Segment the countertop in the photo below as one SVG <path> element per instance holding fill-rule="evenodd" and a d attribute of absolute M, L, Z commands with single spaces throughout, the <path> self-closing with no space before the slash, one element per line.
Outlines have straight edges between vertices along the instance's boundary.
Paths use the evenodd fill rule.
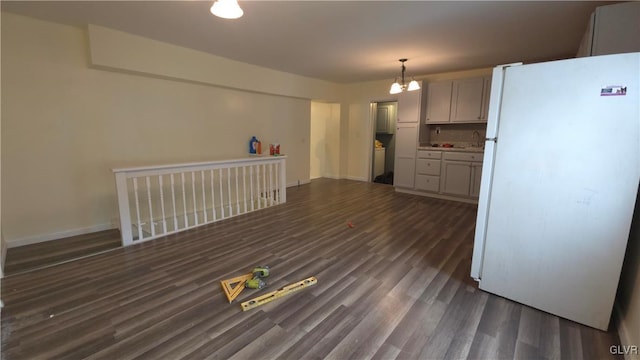
<path fill-rule="evenodd" d="M 482 153 L 484 152 L 484 148 L 480 147 L 452 147 L 448 148 L 444 147 L 420 146 L 418 146 L 417 149 L 420 150 L 444 151 L 451 152 L 473 152 Z"/>

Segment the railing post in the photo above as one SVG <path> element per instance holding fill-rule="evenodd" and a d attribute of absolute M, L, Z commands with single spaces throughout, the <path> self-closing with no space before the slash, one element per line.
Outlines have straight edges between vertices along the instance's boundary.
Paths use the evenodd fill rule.
<path fill-rule="evenodd" d="M 286 163 L 285 159 L 280 159 L 280 182 L 279 186 L 280 192 L 280 202 L 282 203 L 286 203 L 286 181 L 287 183 L 286 174 Z"/>
<path fill-rule="evenodd" d="M 133 244 L 132 230 L 129 205 L 129 200 L 126 173 L 119 172 L 115 174 L 119 212 L 120 228 L 122 243 L 123 246 L 128 246 Z"/>

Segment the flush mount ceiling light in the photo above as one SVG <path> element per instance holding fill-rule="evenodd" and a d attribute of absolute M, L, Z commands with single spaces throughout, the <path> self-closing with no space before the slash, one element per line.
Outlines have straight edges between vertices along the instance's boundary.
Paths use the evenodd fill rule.
<path fill-rule="evenodd" d="M 227 19 L 235 19 L 239 18 L 243 15 L 243 11 L 239 6 L 237 0 L 216 0 L 210 9 L 211 13 L 216 16 Z"/>
<path fill-rule="evenodd" d="M 396 78 L 390 89 L 390 94 L 397 94 L 406 91 L 412 91 L 420 89 L 420 86 L 417 81 L 412 78 L 411 82 L 407 85 L 405 82 L 405 71 L 406 69 L 404 64 L 408 59 L 398 59 L 402 64 L 402 70 L 401 83 L 398 82 Z"/>

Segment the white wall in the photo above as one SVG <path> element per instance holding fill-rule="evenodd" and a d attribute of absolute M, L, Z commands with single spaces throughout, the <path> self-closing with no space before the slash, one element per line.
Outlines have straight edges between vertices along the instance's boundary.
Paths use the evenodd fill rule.
<path fill-rule="evenodd" d="M 254 134 L 265 143 L 278 141 L 287 156 L 287 183 L 309 180 L 310 100 L 230 89 L 182 80 L 178 70 L 171 79 L 160 76 L 140 76 L 144 72 L 107 71 L 89 68 L 88 36 L 85 30 L 2 12 L 2 181 L 3 236 L 10 244 L 65 233 L 109 227 L 117 215 L 112 167 L 183 162 L 245 157 L 249 138 Z M 174 66 L 179 68 L 182 60 L 191 66 L 199 62 L 206 66 L 206 58 L 170 46 Z M 110 58 L 126 65 L 127 52 Z M 311 80 L 307 93 L 322 97 Z M 160 67 L 147 71 L 164 71 L 164 62 L 153 63 Z M 260 72 L 254 71 L 253 81 L 261 83 Z M 268 79 L 278 75 L 267 71 Z M 153 42 L 154 47 L 161 48 L 161 43 Z M 279 88 L 273 91 L 296 91 Z M 140 48 L 145 43 L 137 38 Z M 303 85 L 306 79 L 296 79 Z M 216 81 L 212 75 L 207 81 Z"/>
<path fill-rule="evenodd" d="M 340 158 L 340 104 L 334 103 L 329 103 L 311 102 L 311 132 L 310 167 L 311 171 L 310 176 L 312 179 L 321 177 L 336 178 L 340 178 L 339 166 Z"/>
<path fill-rule="evenodd" d="M 326 134 L 327 122 L 331 115 L 331 104 L 328 104 L 316 102 L 311 102 L 310 135 L 310 178 L 313 179 L 322 177 L 325 172 L 326 156 Z"/>
<path fill-rule="evenodd" d="M 342 144 L 343 141 L 348 143 L 347 134 L 341 132 L 342 121 L 341 120 L 341 105 L 334 102 L 331 106 L 331 116 L 327 120 L 326 126 L 325 151 L 326 149 L 324 172 L 323 176 L 330 178 L 340 178 L 342 173 L 341 170 L 342 154 L 347 152 L 342 149 L 347 149 Z"/>

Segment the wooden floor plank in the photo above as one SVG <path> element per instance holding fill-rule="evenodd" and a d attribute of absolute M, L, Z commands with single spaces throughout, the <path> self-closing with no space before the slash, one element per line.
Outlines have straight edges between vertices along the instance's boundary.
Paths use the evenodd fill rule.
<path fill-rule="evenodd" d="M 49 241 L 28 245 L 10 248 L 7 250 L 5 266 L 4 270 L 6 275 L 12 275 L 55 264 L 91 255 L 110 250 L 115 249 L 121 246 L 120 233 L 118 229 L 112 229 L 93 233 L 74 236 L 62 239 Z"/>
<path fill-rule="evenodd" d="M 193 230 L 47 268 L 9 275 L 1 281 L 5 307 L 2 312 L 2 358 L 7 360 L 26 359 L 211 359 L 215 358 L 308 359 L 342 358 L 367 359 L 484 359 L 488 358 L 611 359 L 608 347 L 619 345 L 618 333 L 595 330 L 479 290 L 469 275 L 476 213 L 474 205 L 396 193 L 391 186 L 344 180 L 316 179 L 308 185 L 287 189 L 287 204 L 228 219 Z M 265 290 L 246 290 L 230 305 L 220 289 L 220 280 L 248 272 L 256 265 L 272 266 Z M 310 276 L 317 276 L 318 284 L 244 313 L 237 303 Z"/>

